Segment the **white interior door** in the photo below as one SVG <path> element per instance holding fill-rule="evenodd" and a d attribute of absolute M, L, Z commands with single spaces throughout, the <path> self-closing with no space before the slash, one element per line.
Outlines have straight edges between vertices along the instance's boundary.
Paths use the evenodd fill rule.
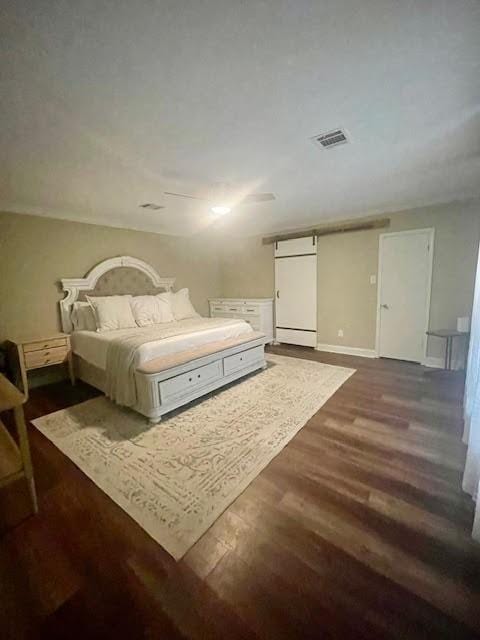
<path fill-rule="evenodd" d="M 312 238 L 304 238 L 290 241 L 279 242 L 275 255 L 276 318 L 276 341 L 307 346 L 316 346 L 317 340 L 317 264 L 316 245 L 312 244 Z M 298 255 L 303 251 L 304 255 Z"/>
<path fill-rule="evenodd" d="M 377 347 L 379 356 L 410 361 L 422 362 L 425 356 L 426 335 L 429 314 L 433 248 L 433 232 L 430 228 L 411 232 L 384 234 L 380 237 L 379 254 L 379 282 L 377 334 Z"/>

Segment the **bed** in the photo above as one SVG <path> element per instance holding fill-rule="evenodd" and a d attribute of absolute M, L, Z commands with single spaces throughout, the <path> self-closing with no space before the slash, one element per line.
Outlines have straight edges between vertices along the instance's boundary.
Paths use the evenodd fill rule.
<path fill-rule="evenodd" d="M 100 333 L 92 330 L 73 330 L 72 311 L 74 303 L 84 300 L 86 294 L 94 296 L 127 295 L 150 295 L 173 290 L 175 279 L 161 277 L 152 266 L 145 262 L 128 256 L 110 258 L 97 265 L 83 278 L 62 279 L 61 284 L 66 297 L 59 302 L 63 331 L 70 333 L 76 376 L 102 391 L 117 403 L 130 407 L 147 417 L 151 423 L 158 423 L 163 415 L 227 384 L 265 367 L 264 346 L 267 340 L 263 334 L 255 332 L 244 320 L 195 317 L 153 326 L 118 329 Z"/>

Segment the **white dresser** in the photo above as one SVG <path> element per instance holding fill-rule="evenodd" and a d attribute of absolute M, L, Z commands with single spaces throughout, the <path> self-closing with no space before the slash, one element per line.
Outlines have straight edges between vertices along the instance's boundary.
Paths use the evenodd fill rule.
<path fill-rule="evenodd" d="M 209 299 L 210 317 L 238 318 L 248 322 L 255 331 L 260 331 L 266 334 L 269 341 L 273 343 L 273 299 L 269 298 L 259 298 L 255 299 L 239 298 L 216 298 Z"/>

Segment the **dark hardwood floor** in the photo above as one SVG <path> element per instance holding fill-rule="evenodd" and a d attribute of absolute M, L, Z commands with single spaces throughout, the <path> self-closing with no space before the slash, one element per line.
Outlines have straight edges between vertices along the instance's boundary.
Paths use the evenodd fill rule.
<path fill-rule="evenodd" d="M 471 500 L 460 490 L 465 451 L 461 441 L 462 380 L 455 375 L 448 379 L 425 375 L 420 366 L 394 361 L 365 359 L 315 352 L 300 348 L 277 347 L 271 351 L 357 368 L 356 372 L 242 494 L 178 564 L 31 425 L 31 444 L 39 495 L 40 514 L 29 518 L 27 489 L 20 485 L 0 493 L 0 511 L 4 533 L 0 539 L 0 638 L 194 638 L 198 639 L 291 638 L 359 639 L 363 638 L 448 639 L 475 638 L 480 630 L 480 547 L 469 538 L 473 513 Z M 25 410 L 29 420 L 83 400 L 97 393 L 81 383 L 75 389 L 64 383 L 34 390 Z"/>

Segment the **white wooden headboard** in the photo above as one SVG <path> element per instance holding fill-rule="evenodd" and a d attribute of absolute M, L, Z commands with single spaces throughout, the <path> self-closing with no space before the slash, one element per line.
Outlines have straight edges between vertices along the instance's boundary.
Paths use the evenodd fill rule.
<path fill-rule="evenodd" d="M 63 300 L 60 301 L 60 307 L 62 328 L 64 332 L 69 333 L 73 330 L 71 318 L 71 308 L 73 303 L 77 301 L 81 292 L 94 290 L 97 283 L 101 276 L 112 270 L 123 267 L 127 267 L 135 269 L 145 274 L 150 280 L 153 286 L 168 291 L 172 289 L 175 282 L 175 278 L 171 278 L 161 277 L 151 265 L 139 259 L 128 256 L 120 256 L 105 260 L 98 264 L 83 278 L 70 278 L 61 280 L 62 289 L 66 294 Z"/>

